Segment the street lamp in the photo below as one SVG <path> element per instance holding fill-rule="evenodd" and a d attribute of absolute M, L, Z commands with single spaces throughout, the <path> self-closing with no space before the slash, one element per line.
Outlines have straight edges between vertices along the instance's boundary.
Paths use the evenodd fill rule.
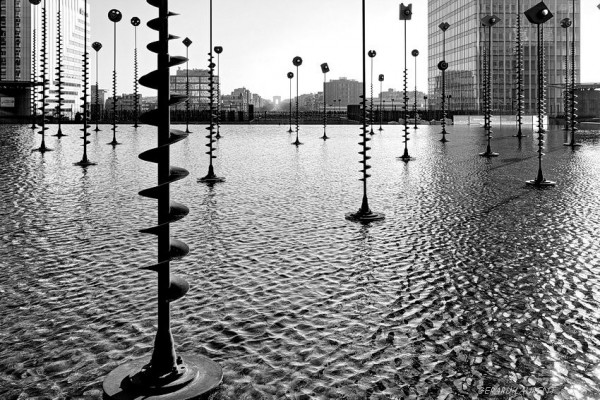
<path fill-rule="evenodd" d="M 63 46 L 62 41 L 62 27 L 61 6 L 62 0 L 57 0 L 57 9 L 56 42 L 56 75 L 57 97 L 57 104 L 56 106 L 57 114 L 58 132 L 54 136 L 60 138 L 67 135 L 62 133 L 62 106 L 64 105 L 63 98 L 63 83 L 62 79 L 63 69 L 63 61 L 62 50 Z"/>
<path fill-rule="evenodd" d="M 288 71 L 287 76 L 289 80 L 290 93 L 289 100 L 289 128 L 288 133 L 292 133 L 293 132 L 292 127 L 292 79 L 294 78 L 294 74 L 293 72 L 289 72 Z"/>
<path fill-rule="evenodd" d="M 302 65 L 302 57 L 296 56 L 293 60 L 293 65 L 296 66 L 296 81 L 297 85 L 296 98 L 296 140 L 291 144 L 298 146 L 302 144 L 299 140 L 299 66 Z"/>
<path fill-rule="evenodd" d="M 374 134 L 373 127 L 373 59 L 376 55 L 376 51 L 375 50 L 371 50 L 367 53 L 370 58 L 370 86 L 371 92 L 370 101 L 369 120 L 370 130 L 370 134 L 373 135 Z"/>
<path fill-rule="evenodd" d="M 366 0 L 362 0 L 362 93 L 361 100 L 362 122 L 361 142 L 360 142 L 362 159 L 360 162 L 362 165 L 362 178 L 360 179 L 363 183 L 363 196 L 360 209 L 354 213 L 346 213 L 345 218 L 349 220 L 364 223 L 381 220 L 385 218 L 384 214 L 374 212 L 369 208 L 367 193 L 367 180 L 370 175 L 367 172 L 370 167 L 368 163 L 369 158 L 368 153 L 369 148 L 366 143 L 371 140 L 367 135 L 366 88 L 366 50 L 365 29 L 366 31 L 365 6 Z"/>
<path fill-rule="evenodd" d="M 414 129 L 418 129 L 417 122 L 417 58 L 419 54 L 419 50 L 415 49 L 411 53 L 415 60 L 415 80 L 414 101 Z"/>
<path fill-rule="evenodd" d="M 327 63 L 323 63 L 322 65 L 321 63 L 321 69 L 324 75 L 323 106 L 323 114 L 324 132 L 322 137 L 320 137 L 324 140 L 328 139 L 326 132 L 327 119 L 326 106 L 326 73 L 330 71 L 330 70 Z"/>
<path fill-rule="evenodd" d="M 89 75 L 89 56 L 87 43 L 87 27 L 88 23 L 87 12 L 87 0 L 84 0 L 84 49 L 82 70 L 83 72 L 83 98 L 82 96 L 83 104 L 82 106 L 83 110 L 83 128 L 80 130 L 84 133 L 81 139 L 83 139 L 83 155 L 81 161 L 74 164 L 83 167 L 94 165 L 96 164 L 92 162 L 87 158 L 87 146 L 90 142 L 86 139 L 91 135 L 88 132 L 88 97 Z"/>
<path fill-rule="evenodd" d="M 41 129 L 38 133 L 42 136 L 40 147 L 33 150 L 33 151 L 37 151 L 43 154 L 47 151 L 53 151 L 45 145 L 45 131 L 49 129 L 46 126 L 46 103 L 49 96 L 47 94 L 49 80 L 47 78 L 48 65 L 47 44 L 47 32 L 48 34 L 46 7 L 46 0 L 44 0 L 42 11 L 42 42 L 41 65 L 41 73 L 40 77 L 42 81 L 42 89 L 40 93 L 41 95 L 41 106 L 42 118 Z M 40 4 L 40 0 L 30 0 L 30 4 L 36 5 Z"/>
<path fill-rule="evenodd" d="M 221 82 L 220 67 L 220 55 L 223 50 L 223 46 L 214 46 L 214 50 L 217 55 L 217 79 L 218 77 L 217 86 L 217 128 L 216 139 L 220 139 L 222 137 L 220 134 L 221 107 L 221 101 L 220 86 Z"/>
<path fill-rule="evenodd" d="M 189 129 L 189 106 L 190 96 L 189 73 L 189 47 L 193 42 L 187 37 L 181 42 L 185 45 L 186 49 L 186 103 L 186 133 L 192 133 Z"/>
<path fill-rule="evenodd" d="M 445 53 L 446 45 L 445 47 L 446 32 L 450 25 L 449 23 L 443 21 L 439 26 L 443 33 L 443 45 L 442 60 L 438 64 L 438 68 L 442 74 L 442 134 L 442 138 L 440 141 L 444 143 L 448 141 L 446 138 L 446 109 L 445 104 L 446 96 L 446 92 L 445 71 L 448 69 L 449 65 L 445 60 Z"/>
<path fill-rule="evenodd" d="M 543 120 L 545 108 L 545 62 L 543 30 L 543 24 L 552 18 L 553 15 L 544 3 L 540 2 L 525 12 L 525 14 L 529 22 L 537 25 L 537 44 L 538 52 L 537 56 L 538 62 L 538 88 L 537 92 L 538 134 L 538 173 L 536 179 L 525 182 L 529 185 L 539 187 L 555 186 L 555 182 L 546 180 L 543 175 L 542 168 L 542 160 L 544 144 L 544 131 Z"/>
<path fill-rule="evenodd" d="M 103 45 L 99 42 L 93 42 L 92 47 L 96 53 L 96 81 L 95 104 L 95 114 L 96 126 L 94 130 L 96 132 L 100 131 L 99 127 L 98 129 L 98 124 L 100 116 L 99 94 L 98 79 L 98 53 L 101 49 Z"/>
<path fill-rule="evenodd" d="M 113 112 L 113 123 L 112 125 L 113 137 L 112 141 L 108 143 L 114 147 L 119 144 L 116 139 L 116 129 L 117 107 L 117 85 L 116 58 L 117 50 L 116 52 L 117 44 L 117 30 L 116 28 L 117 22 L 121 21 L 122 17 L 122 13 L 118 9 L 113 9 L 109 11 L 108 16 L 109 20 L 114 23 L 114 39 L 113 68 L 113 102 L 112 106 Z"/>
<path fill-rule="evenodd" d="M 133 128 L 138 128 L 139 106 L 138 81 L 138 68 L 137 45 L 137 28 L 140 24 L 141 20 L 137 17 L 133 17 L 130 21 L 134 29 L 134 124 Z"/>
<path fill-rule="evenodd" d="M 407 94 L 408 75 L 407 66 L 407 21 L 412 19 L 412 3 L 406 6 L 401 2 L 400 9 L 400 20 L 404 22 L 404 67 L 403 94 L 404 130 L 404 152 L 400 159 L 406 162 L 410 161 L 411 158 L 408 152 L 409 130 L 408 123 L 408 102 L 409 98 Z"/>
<path fill-rule="evenodd" d="M 380 83 L 380 91 L 379 98 L 380 102 L 379 113 L 379 120 L 380 124 L 379 131 L 383 131 L 382 124 L 382 86 L 384 79 L 384 74 L 380 74 L 378 78 L 378 79 Z"/>
<path fill-rule="evenodd" d="M 491 148 L 492 128 L 491 116 L 492 96 L 491 68 L 492 42 L 492 27 L 497 24 L 500 20 L 496 15 L 491 16 L 487 15 L 481 19 L 483 26 L 488 27 L 488 37 L 487 72 L 486 76 L 487 84 L 485 96 L 486 96 L 486 116 L 488 123 L 486 128 L 487 132 L 487 148 L 485 152 L 478 154 L 483 157 L 497 157 L 499 153 L 492 152 Z"/>

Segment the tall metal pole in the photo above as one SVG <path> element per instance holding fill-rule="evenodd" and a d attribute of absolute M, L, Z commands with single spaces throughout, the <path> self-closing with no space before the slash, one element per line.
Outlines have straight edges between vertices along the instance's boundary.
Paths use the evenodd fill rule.
<path fill-rule="evenodd" d="M 408 18 L 404 18 L 404 55 L 403 88 L 403 107 L 404 139 L 404 154 L 400 157 L 402 161 L 409 162 L 411 158 L 408 152 L 409 131 L 408 122 L 408 102 L 409 98 L 407 92 L 408 88 L 407 86 L 408 82 L 407 61 L 407 21 L 410 17 L 412 12 L 409 7 L 403 10 L 404 6 L 402 3 L 401 7 L 401 11 L 400 15 L 402 20 L 403 14 Z"/>
<path fill-rule="evenodd" d="M 375 50 L 371 50 L 367 53 L 370 58 L 370 99 L 369 116 L 370 134 L 372 135 L 374 134 L 373 127 L 373 116 L 374 118 L 373 109 L 373 60 L 376 55 L 376 51 Z"/>
<path fill-rule="evenodd" d="M 138 121 L 139 115 L 139 105 L 138 82 L 138 64 L 137 41 L 137 26 L 139 26 L 141 21 L 138 17 L 133 17 L 130 22 L 134 27 L 134 125 L 134 129 L 139 127 Z"/>
<path fill-rule="evenodd" d="M 522 43 L 521 20 L 521 0 L 518 0 L 517 5 L 517 16 L 516 20 L 517 26 L 517 33 L 516 37 L 517 45 L 517 118 L 518 132 L 514 136 L 520 139 L 525 137 L 522 133 L 522 124 L 524 109 L 523 80 L 523 47 Z"/>
<path fill-rule="evenodd" d="M 189 129 L 189 106 L 190 96 L 189 73 L 189 47 L 193 42 L 187 37 L 182 41 L 186 48 L 186 60 L 187 58 L 186 65 L 186 94 L 187 98 L 185 103 L 186 113 L 186 133 L 191 133 Z"/>
<path fill-rule="evenodd" d="M 448 141 L 446 138 L 446 108 L 445 104 L 446 100 L 446 89 L 445 72 L 449 65 L 445 60 L 445 48 L 446 50 L 445 41 L 445 31 L 451 26 L 446 22 L 442 22 L 439 26 L 443 33 L 443 45 L 442 60 L 438 64 L 438 69 L 441 70 L 442 76 L 442 123 L 441 121 L 442 129 L 442 137 L 440 141 L 444 143 Z"/>
<path fill-rule="evenodd" d="M 379 103 L 379 120 L 380 124 L 379 131 L 383 131 L 382 124 L 382 116 L 383 112 L 382 103 L 382 87 L 384 79 L 384 74 L 380 74 L 379 77 L 380 86 Z"/>
<path fill-rule="evenodd" d="M 323 140 L 327 140 L 328 138 L 326 134 L 327 117 L 326 100 L 326 74 L 330 71 L 329 67 L 327 63 L 324 63 L 320 65 L 324 76 L 323 95 L 323 126 L 324 130 L 322 138 Z"/>
<path fill-rule="evenodd" d="M 414 49 L 411 54 L 412 54 L 415 60 L 415 79 L 414 100 L 414 129 L 418 129 L 417 122 L 417 58 L 419 54 L 418 50 Z"/>
<path fill-rule="evenodd" d="M 299 140 L 299 66 L 302 65 L 302 57 L 296 56 L 293 60 L 293 65 L 296 66 L 296 123 L 296 140 L 291 144 L 298 146 L 302 144 Z"/>
<path fill-rule="evenodd" d="M 95 82 L 96 86 L 95 99 L 95 114 L 96 126 L 94 130 L 96 132 L 101 131 L 98 127 L 100 116 L 99 92 L 98 79 L 98 53 L 102 47 L 102 44 L 98 42 L 93 42 L 92 47 L 96 53 L 96 75 Z"/>
<path fill-rule="evenodd" d="M 114 38 L 113 43 L 113 102 L 112 107 L 113 111 L 112 122 L 113 140 L 107 144 L 114 146 L 120 144 L 116 139 L 116 126 L 117 104 L 117 73 L 116 69 L 117 51 L 117 31 L 116 27 L 118 22 L 122 19 L 122 15 L 120 11 L 116 9 L 109 10 L 108 19 L 113 22 L 114 27 L 113 38 Z"/>
<path fill-rule="evenodd" d="M 48 29 L 47 22 L 47 15 L 46 0 L 44 0 L 42 12 L 42 36 L 41 69 L 41 73 L 40 77 L 42 82 L 42 89 L 40 93 L 41 97 L 41 105 L 40 109 L 42 114 L 40 130 L 38 133 L 42 136 L 40 147 L 33 150 L 42 153 L 49 151 L 53 150 L 45 145 L 45 131 L 49 129 L 46 126 L 46 109 L 48 97 L 47 91 L 49 82 L 47 78 L 48 65 L 47 42 Z M 36 5 L 41 2 L 37 0 L 29 0 L 32 4 Z"/>
<path fill-rule="evenodd" d="M 56 51 L 57 61 L 56 72 L 57 100 L 57 107 L 56 105 L 57 114 L 58 132 L 53 136 L 60 138 L 67 135 L 62 133 L 62 121 L 63 91 L 63 84 L 62 80 L 63 70 L 62 71 L 63 66 L 62 62 L 63 58 L 62 53 L 62 31 L 61 0 L 57 0 L 58 8 L 57 13 L 56 40 L 57 40 Z"/>
<path fill-rule="evenodd" d="M 90 143 L 87 138 L 91 135 L 87 132 L 89 127 L 88 122 L 88 97 L 89 75 L 89 56 L 87 42 L 87 27 L 88 23 L 87 0 L 84 0 L 84 43 L 83 66 L 83 97 L 81 98 L 83 101 L 83 128 L 80 130 L 84 133 L 81 139 L 83 139 L 83 155 L 81 161 L 74 164 L 84 167 L 96 165 L 87 158 L 87 145 Z"/>
<path fill-rule="evenodd" d="M 214 46 L 214 50 L 217 55 L 217 119 L 216 117 L 217 130 L 215 138 L 219 139 L 222 137 L 220 133 L 221 111 L 221 95 L 220 88 L 221 84 L 220 65 L 220 55 L 224 49 L 220 46 Z"/>
<path fill-rule="evenodd" d="M 287 76 L 289 80 L 289 128 L 288 133 L 292 133 L 293 132 L 292 127 L 292 80 L 294 76 L 293 72 L 288 72 Z"/>
<path fill-rule="evenodd" d="M 491 114 L 492 104 L 492 91 L 491 72 L 492 63 L 491 59 L 492 55 L 492 27 L 501 20 L 495 16 L 487 16 L 482 19 L 483 25 L 488 27 L 487 63 L 487 69 L 486 80 L 487 82 L 485 95 L 487 99 L 486 103 L 487 131 L 487 147 L 485 152 L 478 154 L 483 157 L 495 157 L 499 155 L 491 150 L 492 128 Z"/>
<path fill-rule="evenodd" d="M 576 142 L 577 122 L 577 96 L 575 92 L 575 58 L 576 54 L 575 43 L 576 38 L 575 25 L 576 20 L 575 13 L 575 0 L 572 0 L 572 28 L 571 51 L 571 71 L 570 96 L 570 114 L 571 134 L 569 146 L 573 148 L 581 145 Z"/>
<path fill-rule="evenodd" d="M 33 7 L 33 16 L 32 47 L 32 71 L 31 80 L 32 84 L 31 89 L 31 111 L 32 122 L 31 129 L 36 129 L 37 104 L 37 94 L 36 92 L 37 88 L 36 63 L 37 65 L 36 39 L 37 17 L 37 7 Z M 39 4 L 39 0 L 35 3 L 32 4 L 36 5 Z"/>

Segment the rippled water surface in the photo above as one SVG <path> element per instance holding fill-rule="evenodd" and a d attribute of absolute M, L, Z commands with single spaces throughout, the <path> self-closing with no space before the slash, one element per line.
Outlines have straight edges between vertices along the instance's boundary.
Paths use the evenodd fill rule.
<path fill-rule="evenodd" d="M 205 354 L 223 365 L 224 381 L 215 399 L 486 399 L 495 388 L 494 398 L 569 399 L 600 399 L 600 140 L 595 132 L 581 132 L 582 147 L 574 151 L 563 146 L 563 131 L 550 132 L 543 173 L 559 184 L 545 191 L 525 187 L 524 180 L 536 177 L 536 141 L 532 133 L 519 144 L 508 129 L 496 131 L 493 147 L 501 156 L 490 161 L 477 156 L 486 146 L 482 128 L 450 127 L 449 144 L 439 143 L 439 126 L 421 127 L 412 137 L 409 150 L 416 159 L 407 164 L 395 159 L 402 154 L 401 126 L 388 126 L 373 137 L 369 197 L 372 210 L 386 213 L 386 220 L 367 226 L 346 221 L 343 215 L 360 207 L 358 126 L 330 126 L 328 142 L 321 141 L 322 126 L 301 127 L 300 138 L 305 144 L 296 149 L 285 126 L 223 126 L 214 169 L 228 181 L 211 187 L 195 182 L 208 171 L 203 127 L 194 126 L 192 136 L 172 147 L 172 163 L 190 170 L 190 177 L 172 185 L 172 198 L 189 206 L 191 215 L 172 226 L 172 236 L 190 244 L 191 254 L 171 267 L 193 285 L 189 295 L 172 305 L 172 325 L 178 353 Z M 40 140 L 27 126 L 1 126 L 0 131 L 0 215 L 0 399 L 101 399 L 101 382 L 108 372 L 124 361 L 151 355 L 155 329 L 155 274 L 137 269 L 156 261 L 156 240 L 137 231 L 156 224 L 156 203 L 136 193 L 155 184 L 156 168 L 136 156 L 156 143 L 155 129 L 120 127 L 118 137 L 123 144 L 113 149 L 108 125 L 92 135 L 88 156 L 99 165 L 84 169 L 72 165 L 82 157 L 78 126 L 65 127 L 68 137 L 47 139 L 53 153 L 30 153 Z"/>

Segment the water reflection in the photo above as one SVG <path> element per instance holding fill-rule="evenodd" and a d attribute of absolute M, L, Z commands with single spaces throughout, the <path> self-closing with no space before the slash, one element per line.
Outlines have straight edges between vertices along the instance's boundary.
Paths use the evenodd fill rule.
<path fill-rule="evenodd" d="M 192 284 L 192 290 L 173 314 L 173 330 L 182 352 L 198 352 L 220 361 L 225 371 L 224 385 L 214 399 L 307 398 L 477 398 L 485 387 L 507 387 L 533 391 L 523 397 L 532 399 L 550 387 L 558 399 L 598 398 L 600 347 L 599 243 L 600 167 L 596 161 L 600 148 L 597 132 L 578 135 L 585 145 L 574 152 L 564 146 L 561 130 L 549 133 L 543 171 L 560 185 L 544 192 L 526 189 L 523 180 L 535 174 L 537 163 L 533 134 L 518 142 L 512 129 L 495 130 L 495 146 L 501 157 L 490 162 L 477 157 L 485 138 L 480 128 L 451 127 L 451 142 L 441 144 L 437 127 L 423 127 L 410 136 L 415 163 L 397 163 L 395 150 L 402 147 L 402 126 L 390 126 L 374 137 L 369 198 L 373 207 L 385 212 L 388 220 L 367 226 L 348 223 L 342 215 L 361 200 L 356 126 L 330 126 L 332 141 L 321 141 L 321 126 L 303 128 L 306 143 L 296 150 L 277 126 L 224 126 L 216 167 L 229 181 L 211 188 L 188 178 L 172 186 L 172 198 L 190 206 L 190 217 L 172 225 L 173 235 L 191 245 L 190 257 L 172 267 Z M 71 165 L 81 152 L 76 126 L 65 126 L 68 138 L 47 140 L 56 151 L 42 155 L 29 153 L 36 139 L 29 127 L 0 127 L 0 172 L 3 177 L 0 210 L 6 221 L 0 228 L 0 290 L 4 300 L 0 305 L 0 374 L 0 398 L 52 397 L 101 398 L 101 382 L 105 374 L 124 360 L 146 355 L 153 345 L 155 280 L 136 270 L 156 258 L 154 240 L 136 232 L 156 222 L 154 204 L 137 196 L 138 191 L 155 183 L 155 167 L 138 159 L 138 153 L 155 145 L 155 128 L 123 129 L 123 146 L 103 146 L 111 134 L 108 128 L 90 137 L 89 155 L 98 165 L 84 170 Z M 207 168 L 202 135 L 192 135 L 173 150 L 172 161 L 199 177 Z"/>

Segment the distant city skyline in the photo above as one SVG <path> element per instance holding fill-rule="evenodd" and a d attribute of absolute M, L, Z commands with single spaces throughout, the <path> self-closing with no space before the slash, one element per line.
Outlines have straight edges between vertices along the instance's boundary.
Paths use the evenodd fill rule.
<path fill-rule="evenodd" d="M 323 78 L 319 65 L 326 61 L 331 69 L 327 79 L 343 77 L 360 80 L 361 72 L 360 47 L 360 1 L 336 0 L 319 1 L 265 0 L 250 2 L 246 0 L 213 0 L 213 46 L 220 45 L 224 48 L 221 58 L 222 92 L 226 94 L 239 87 L 245 87 L 266 98 L 280 96 L 284 99 L 289 97 L 289 83 L 285 73 L 295 70 L 291 59 L 298 54 L 305 61 L 300 68 L 300 93 L 315 93 L 322 90 Z M 145 26 L 148 20 L 155 17 L 155 8 L 144 2 L 124 2 L 116 0 L 107 0 L 100 2 L 90 2 L 91 9 L 92 41 L 103 42 L 100 63 L 100 88 L 110 88 L 112 65 L 112 26 L 106 15 L 111 8 L 118 8 L 123 14 L 123 19 L 118 25 L 118 61 L 119 93 L 133 91 L 133 28 L 129 21 L 134 15 L 143 20 L 138 29 L 138 43 L 141 74 L 152 70 L 156 58 L 145 47 L 148 42 L 156 38 L 156 33 Z M 384 91 L 388 88 L 401 89 L 403 62 L 403 33 L 399 15 L 399 2 L 367 1 L 367 48 L 378 51 L 374 61 L 374 80 L 381 73 L 385 74 Z M 171 42 L 171 54 L 185 56 L 185 48 L 181 41 L 188 36 L 193 42 L 190 48 L 190 68 L 207 68 L 209 24 L 208 20 L 209 0 L 194 1 L 172 0 L 169 5 L 172 11 L 181 15 L 171 18 L 171 32 L 181 37 Z M 597 6 L 598 0 L 581 0 L 582 14 L 582 61 L 581 82 L 600 82 L 600 69 L 594 67 L 598 57 L 594 42 L 600 31 L 596 21 L 600 16 Z M 408 50 L 415 48 L 420 51 L 417 89 L 427 93 L 427 1 L 413 1 L 413 19 L 408 22 Z M 414 87 L 414 67 L 412 57 L 408 55 L 409 87 Z M 153 91 L 142 87 L 141 92 L 144 96 L 153 95 Z"/>

